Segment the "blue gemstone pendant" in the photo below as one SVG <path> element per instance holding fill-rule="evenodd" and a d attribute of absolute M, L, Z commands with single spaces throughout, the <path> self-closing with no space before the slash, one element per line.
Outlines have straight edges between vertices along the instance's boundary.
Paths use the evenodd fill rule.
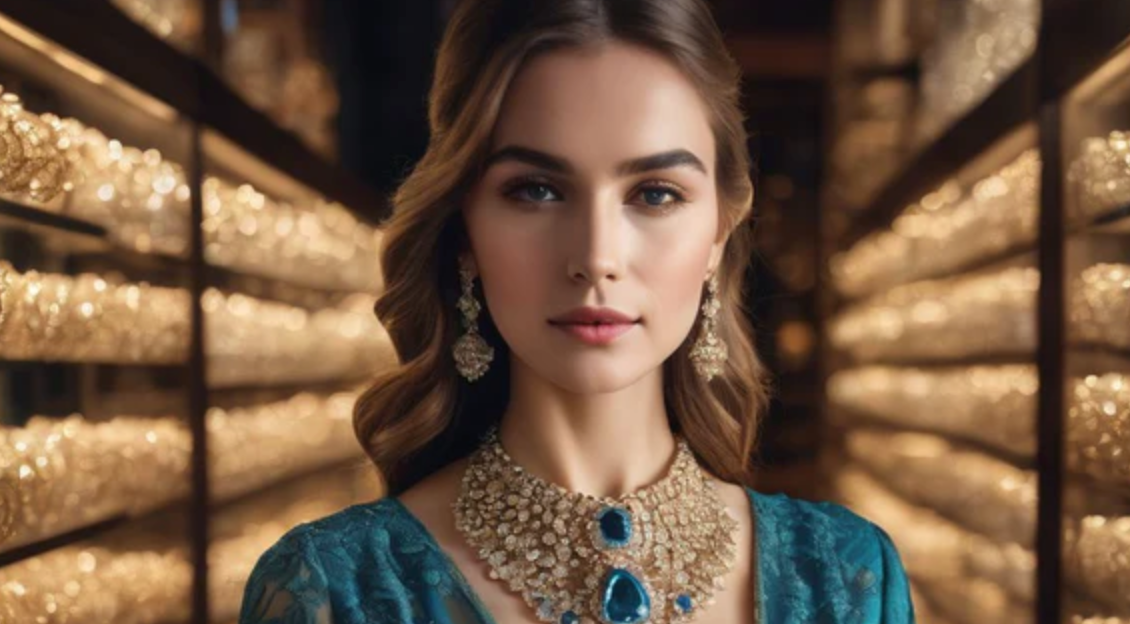
<path fill-rule="evenodd" d="M 632 516 L 629 510 L 619 507 L 609 506 L 601 509 L 596 515 L 597 529 L 597 546 L 603 549 L 613 549 L 625 547 L 630 543 L 632 536 Z"/>
<path fill-rule="evenodd" d="M 626 569 L 620 568 L 613 568 L 606 577 L 601 590 L 601 603 L 602 619 L 609 624 L 639 624 L 649 620 L 651 608 L 650 598 L 642 582 Z"/>

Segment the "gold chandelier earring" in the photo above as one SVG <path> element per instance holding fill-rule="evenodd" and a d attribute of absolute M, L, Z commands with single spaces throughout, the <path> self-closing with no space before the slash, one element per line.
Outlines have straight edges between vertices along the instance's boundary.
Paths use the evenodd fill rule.
<path fill-rule="evenodd" d="M 494 356 L 494 350 L 479 333 L 477 321 L 482 308 L 473 294 L 473 285 L 474 273 L 467 265 L 460 263 L 460 274 L 462 294 L 456 305 L 462 313 L 462 323 L 466 332 L 456 340 L 453 346 L 453 353 L 457 370 L 468 382 L 474 382 L 486 373 Z"/>
<path fill-rule="evenodd" d="M 713 273 L 708 281 L 708 295 L 701 307 L 703 318 L 701 330 L 690 352 L 689 356 L 699 376 L 708 382 L 714 377 L 721 375 L 728 356 L 727 346 L 717 334 L 717 317 L 721 304 L 717 296 L 718 287 L 717 274 Z"/>

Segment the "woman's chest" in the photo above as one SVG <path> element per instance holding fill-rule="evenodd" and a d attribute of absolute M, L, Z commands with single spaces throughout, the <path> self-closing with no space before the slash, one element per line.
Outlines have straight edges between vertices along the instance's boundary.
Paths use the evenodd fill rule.
<path fill-rule="evenodd" d="M 723 589 L 716 590 L 710 603 L 695 606 L 696 615 L 693 621 L 701 623 L 734 624 L 749 624 L 757 621 L 755 616 L 757 591 L 753 532 L 749 522 L 740 522 L 735 538 L 736 555 L 729 571 L 723 578 Z M 538 624 L 543 621 L 537 618 L 533 608 L 526 604 L 518 592 L 512 591 L 501 581 L 490 578 L 490 565 L 478 558 L 477 553 L 456 535 L 448 533 L 445 546 L 451 561 L 461 574 L 475 595 L 467 598 L 481 602 L 496 624 Z"/>

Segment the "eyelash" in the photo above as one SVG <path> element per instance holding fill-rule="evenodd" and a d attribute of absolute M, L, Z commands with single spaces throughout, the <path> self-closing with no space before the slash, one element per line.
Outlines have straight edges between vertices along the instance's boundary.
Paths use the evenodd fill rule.
<path fill-rule="evenodd" d="M 660 190 L 674 197 L 672 201 L 659 205 L 645 204 L 650 210 L 658 214 L 666 214 L 683 206 L 687 201 L 680 188 L 672 183 L 656 180 L 645 182 L 636 192 Z M 503 195 L 507 197 L 512 197 L 519 191 L 532 187 L 544 187 L 556 190 L 548 180 L 538 177 L 524 176 L 513 181 L 507 185 Z M 524 200 L 518 199 L 524 203 L 544 203 L 532 200 Z"/>

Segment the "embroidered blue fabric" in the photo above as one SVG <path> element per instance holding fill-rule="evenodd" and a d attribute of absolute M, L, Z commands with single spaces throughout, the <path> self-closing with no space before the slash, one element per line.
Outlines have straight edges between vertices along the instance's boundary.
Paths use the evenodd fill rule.
<path fill-rule="evenodd" d="M 289 531 L 260 556 L 245 587 L 238 624 L 505 624 L 496 622 L 448 556 L 414 515 L 393 497 L 352 506 Z M 756 523 L 759 617 L 760 624 L 914 624 L 915 617 L 907 578 L 898 551 L 885 531 L 838 503 L 805 501 L 782 494 L 766 495 L 747 488 Z"/>

